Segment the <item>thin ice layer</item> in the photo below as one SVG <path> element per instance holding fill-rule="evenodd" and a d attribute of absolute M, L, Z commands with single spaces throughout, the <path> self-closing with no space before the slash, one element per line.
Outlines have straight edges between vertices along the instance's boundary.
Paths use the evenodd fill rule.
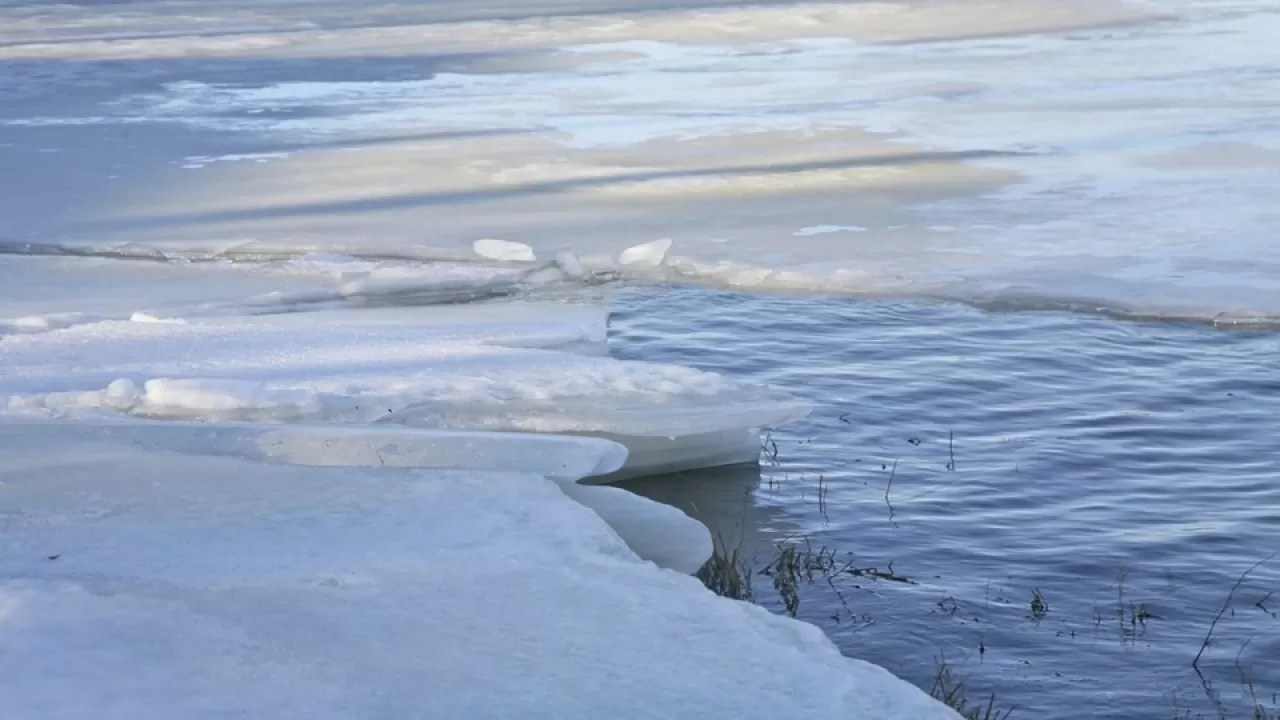
<path fill-rule="evenodd" d="M 553 482 L 522 473 L 298 467 L 149 451 L 105 441 L 71 440 L 58 428 L 0 426 L 8 461 L 0 470 L 0 516 L 8 518 L 0 564 L 0 692 L 7 716 L 20 720 L 55 717 L 134 720 L 244 716 L 317 720 L 358 717 L 757 718 L 955 718 L 953 713 L 878 667 L 843 657 L 817 628 L 709 594 L 695 580 L 638 560 L 593 512 L 566 499 Z"/>
<path fill-rule="evenodd" d="M 510 296 L 533 289 L 547 289 L 581 280 L 585 272 L 571 252 L 547 264 L 515 268 L 471 263 L 427 261 L 404 254 L 396 259 L 355 257 L 338 253 L 314 253 L 302 248 L 246 248 L 242 246 L 176 251 L 146 246 L 146 256 L 119 257 L 126 249 L 117 247 L 76 250 L 99 255 L 57 258 L 58 248 L 0 244 L 0 335 L 33 333 L 111 320 L 148 321 L 181 321 L 182 317 L 288 313 L 323 308 L 446 305 Z"/>

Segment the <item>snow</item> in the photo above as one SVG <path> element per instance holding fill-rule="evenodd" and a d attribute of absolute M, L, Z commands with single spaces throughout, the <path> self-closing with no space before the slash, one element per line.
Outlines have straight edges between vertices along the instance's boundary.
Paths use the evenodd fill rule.
<path fill-rule="evenodd" d="M 533 262 L 537 260 L 532 248 L 525 244 L 498 239 L 480 239 L 473 244 L 473 251 L 479 256 L 495 260 L 509 262 Z"/>
<path fill-rule="evenodd" d="M 131 314 L 129 319 L 133 322 L 144 323 L 184 323 L 185 321 L 180 318 L 175 318 L 161 317 L 150 313 L 138 311 Z"/>
<path fill-rule="evenodd" d="M 867 228 L 860 226 L 822 225 L 804 227 L 792 234 L 796 237 L 809 237 L 817 235 L 846 232 L 849 233 L 855 233 L 866 232 Z"/>
<path fill-rule="evenodd" d="M 707 593 L 696 580 L 639 559 L 597 513 L 568 499 L 552 480 L 510 469 L 302 467 L 139 447 L 92 426 L 0 423 L 6 462 L 0 469 L 0 516 L 7 517 L 5 554 L 0 555 L 0 690 L 7 718 L 204 718 L 497 717 L 952 718 L 951 712 L 876 666 L 843 657 L 817 628 Z M 505 435 L 486 440 L 499 448 Z"/>
<path fill-rule="evenodd" d="M 259 383 L 237 380 L 181 379 L 157 378 L 145 381 L 144 391 L 135 401 L 145 405 L 152 415 L 162 415 L 171 412 L 178 415 L 195 415 L 253 410 L 283 411 L 287 409 L 300 412 L 318 407 L 319 401 L 315 395 L 304 390 L 274 389 Z M 107 393 L 127 400 L 126 390 L 116 390 L 113 394 L 113 386 L 131 381 L 118 380 L 107 386 Z"/>
<path fill-rule="evenodd" d="M 672 244 L 672 239 L 660 239 L 652 242 L 638 245 L 625 249 L 619 256 L 619 265 L 630 266 L 656 267 L 662 264 Z"/>
<path fill-rule="evenodd" d="M 79 312 L 57 313 L 20 317 L 7 320 L 0 320 L 0 334 L 9 333 L 32 333 L 71 327 L 79 324 L 92 323 L 101 320 L 100 316 Z"/>

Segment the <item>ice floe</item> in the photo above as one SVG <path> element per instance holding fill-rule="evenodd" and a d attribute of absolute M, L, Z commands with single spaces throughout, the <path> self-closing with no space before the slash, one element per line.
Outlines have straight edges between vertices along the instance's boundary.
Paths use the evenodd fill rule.
<path fill-rule="evenodd" d="M 497 305 L 373 308 L 243 316 L 191 317 L 180 323 L 99 322 L 45 333 L 8 336 L 0 346 L 0 361 L 8 370 L 0 382 L 0 406 L 16 412 L 70 416 L 106 411 L 151 418 L 397 425 L 435 429 L 473 429 L 566 433 L 610 437 L 631 449 L 634 462 L 623 475 L 753 461 L 759 456 L 754 431 L 803 416 L 808 406 L 781 392 L 685 367 L 614 359 L 603 354 L 608 313 L 598 308 L 528 302 Z"/>

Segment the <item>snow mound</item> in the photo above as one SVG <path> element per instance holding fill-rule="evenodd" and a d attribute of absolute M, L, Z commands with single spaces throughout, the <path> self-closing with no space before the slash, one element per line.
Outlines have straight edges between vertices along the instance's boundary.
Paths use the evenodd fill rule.
<path fill-rule="evenodd" d="M 486 258 L 506 262 L 534 262 L 536 258 L 534 251 L 530 246 L 521 243 L 497 239 L 480 239 L 473 244 L 473 249 L 476 254 Z"/>
<path fill-rule="evenodd" d="M 175 323 L 179 324 L 187 322 L 184 319 L 176 317 L 167 317 L 145 312 L 138 311 L 131 314 L 130 321 L 141 323 Z"/>
<path fill-rule="evenodd" d="M 60 426 L 0 425 L 7 462 L 0 470 L 0 514 L 8 519 L 0 562 L 0 692 L 7 717 L 125 719 L 429 717 L 832 718 L 952 720 L 955 714 L 880 668 L 843 657 L 817 628 L 708 593 L 696 580 L 638 559 L 596 513 L 566 498 L 556 484 L 531 473 L 391 468 L 364 469 L 268 465 L 238 458 L 159 453 Z"/>
<path fill-rule="evenodd" d="M 671 239 L 662 239 L 630 247 L 621 252 L 618 259 L 618 263 L 623 266 L 652 267 L 660 266 L 665 259 L 666 255 L 672 244 Z"/>

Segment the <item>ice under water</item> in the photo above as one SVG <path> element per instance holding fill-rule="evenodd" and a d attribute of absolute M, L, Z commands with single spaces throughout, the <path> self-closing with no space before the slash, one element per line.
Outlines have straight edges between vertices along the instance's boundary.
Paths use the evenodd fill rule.
<path fill-rule="evenodd" d="M 596 571 L 633 580 L 673 615 L 728 635 L 760 628 L 745 645 L 714 644 L 700 665 L 636 634 L 627 672 L 638 698 L 674 683 L 655 717 L 692 698 L 735 698 L 727 716 L 910 716 L 942 711 L 870 666 L 843 663 L 812 629 L 678 597 L 695 590 L 634 557 L 685 573 L 709 545 L 708 533 L 685 516 L 616 490 L 569 485 L 575 477 L 648 473 L 757 458 L 756 427 L 778 425 L 779 460 L 751 501 L 762 543 L 795 532 L 828 538 L 928 579 L 916 586 L 859 588 L 866 609 L 831 626 L 829 597 L 805 608 L 842 648 L 926 685 L 934 648 L 1019 705 L 1053 716 L 1165 717 L 1183 707 L 1214 716 L 1213 700 L 1187 678 L 1186 655 L 1232 575 L 1276 545 L 1275 459 L 1269 435 L 1280 269 L 1270 257 L 1280 210 L 1280 79 L 1271 62 L 1280 12 L 1269 0 L 944 0 L 940 2 L 798 3 L 633 0 L 294 2 L 159 0 L 54 4 L 16 0 L 0 3 L 0 408 L 12 489 L 31 491 L 30 471 L 53 473 L 80 497 L 94 497 L 93 457 L 204 471 L 205 461 L 281 488 L 323 477 L 321 505 L 266 508 L 303 525 L 293 537 L 258 522 L 244 539 L 221 514 L 208 522 L 119 476 L 111 512 L 87 514 L 81 547 L 124 530 L 129 551 L 111 570 L 163 576 L 169 565 L 146 549 L 188 530 L 237 558 L 261 532 L 326 589 L 277 639 L 287 647 L 370 592 L 387 614 L 353 617 L 350 638 L 388 634 L 387 617 L 434 596 L 404 572 L 466 573 L 449 564 L 414 565 L 421 548 L 450 543 L 451 525 L 414 530 L 369 578 L 336 574 L 346 552 L 371 552 L 407 528 L 390 514 L 368 532 L 322 503 L 345 498 L 331 465 L 360 476 L 374 498 L 400 498 L 379 473 L 407 479 L 429 506 L 434 479 L 474 486 L 478 474 L 504 487 L 469 508 L 496 527 L 521 526 L 524 500 L 566 523 L 563 536 L 512 535 L 539 552 L 533 565 L 604 603 L 627 603 L 624 593 L 578 581 Z M 111 637 L 135 635 L 148 616 L 183 606 L 172 622 L 294 596 L 274 579 L 227 593 L 227 605 L 192 606 L 192 588 L 229 582 L 217 562 L 192 568 L 185 587 L 103 606 L 113 588 L 11 587 L 0 598 L 0 624 L 47 599 L 53 609 L 13 642 L 29 653 L 67 616 L 66 647 L 98 639 L 92 620 L 114 612 Z M 1263 693 L 1276 683 L 1276 638 L 1264 595 L 1276 570 L 1263 569 L 1205 664 L 1219 703 L 1242 708 L 1232 647 Z M 362 671 L 322 693 L 294 683 L 244 701 L 314 715 L 345 706 L 392 714 L 416 704 L 426 685 L 399 681 L 383 706 L 365 706 L 373 677 Z M 79 582 L 73 554 L 44 549 L 48 529 L 84 512 L 45 496 L 12 571 L 42 583 Z M 612 624 L 573 626 L 574 606 L 544 625 L 522 614 L 487 629 L 481 650 L 499 648 L 505 626 L 533 656 Z M 217 649 L 266 670 L 288 681 L 317 669 L 255 651 L 244 624 L 201 636 L 192 647 Z M 725 484 L 691 480 L 668 499 L 720 528 Z M 1104 622 L 1123 568 L 1125 593 L 1161 617 L 1127 633 Z M 174 686 L 161 709 L 224 711 L 218 688 Z M 97 684 L 84 701 L 133 718 L 130 692 Z M 784 646 L 795 692 L 780 695 L 750 682 L 776 670 Z M 304 550 L 328 526 L 353 543 L 325 560 Z M 595 712 L 628 696 L 613 694 L 568 707 L 543 694 L 548 712 Z M 29 697 L 36 716 L 70 698 L 56 683 Z M 1022 596 L 1043 591 L 1051 611 L 1024 623 Z M 723 686 L 677 683 L 709 665 L 722 668 Z M 214 509 L 249 502 L 196 484 Z M 512 553 L 479 533 L 464 536 L 478 552 Z M 1197 325 L 1125 323 L 1093 315 L 1194 321 Z M 1081 310 L 1081 314 L 992 314 L 978 310 Z M 561 680 L 603 665 L 555 666 Z M 822 476 L 822 513 L 812 510 L 813 476 Z M 554 568 L 556 543 L 572 547 L 562 572 Z M 721 287 L 801 295 L 721 295 Z M 441 711 L 475 714 L 470 695 Z M 876 486 L 896 461 L 895 492 Z M 1210 324 L 1266 331 L 1217 335 Z M 173 667 L 142 680 L 168 687 Z M 591 435 L 569 446 L 545 433 Z M 519 661 L 499 672 L 530 677 Z M 325 654 L 324 678 L 342 663 Z"/>

